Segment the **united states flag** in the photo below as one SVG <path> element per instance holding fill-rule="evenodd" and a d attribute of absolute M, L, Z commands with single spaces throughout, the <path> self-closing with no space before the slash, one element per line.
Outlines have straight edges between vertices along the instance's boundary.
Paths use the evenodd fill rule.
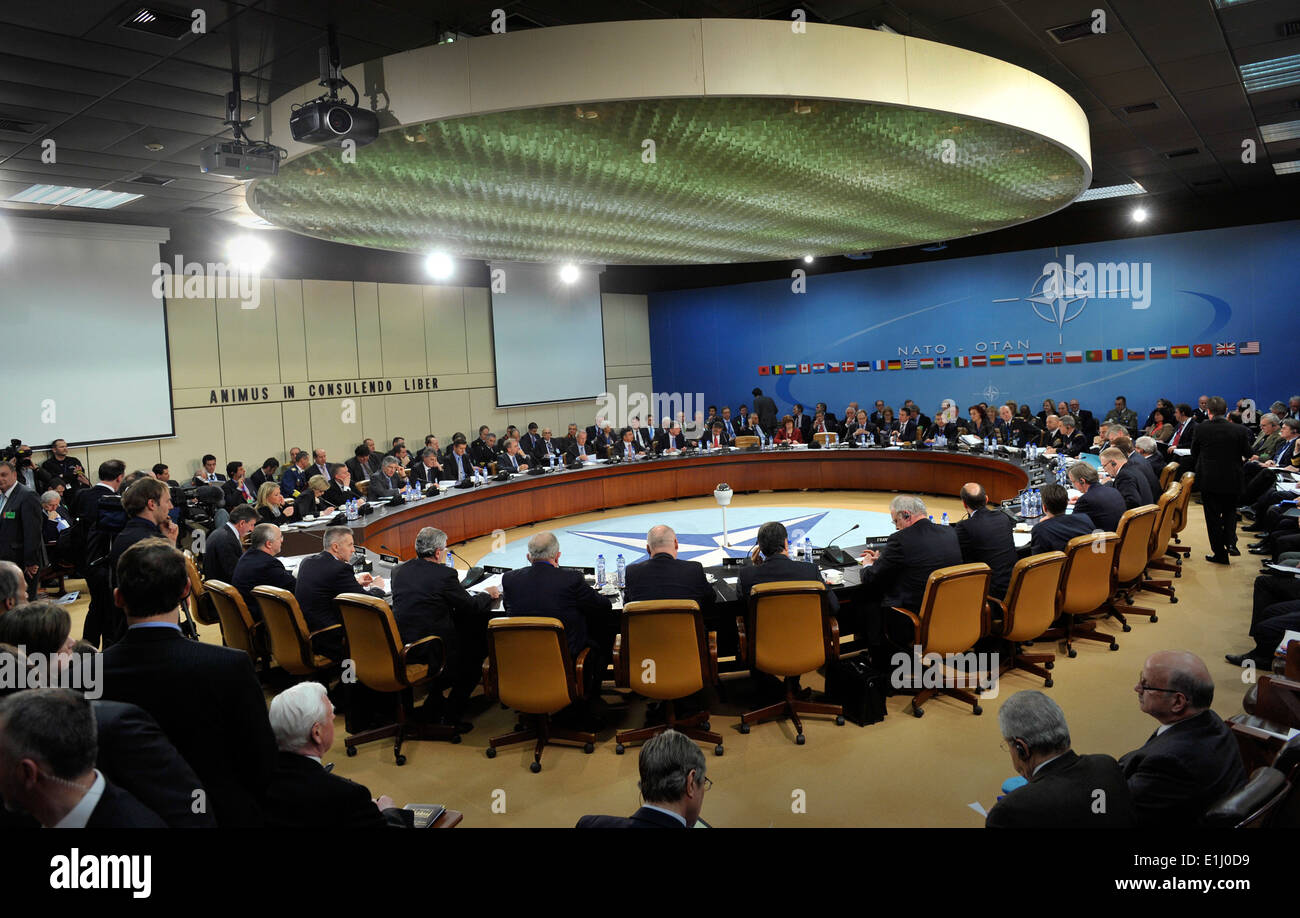
<path fill-rule="evenodd" d="M 1254 355 L 1260 353 L 1260 346 L 1258 341 L 1248 341 L 1240 345 L 1239 353 L 1243 355 Z"/>

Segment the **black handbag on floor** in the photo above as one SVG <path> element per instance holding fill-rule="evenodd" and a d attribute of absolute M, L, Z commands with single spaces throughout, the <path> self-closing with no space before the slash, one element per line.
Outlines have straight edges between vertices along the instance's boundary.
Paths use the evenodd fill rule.
<path fill-rule="evenodd" d="M 887 676 L 874 668 L 865 659 L 838 660 L 826 669 L 826 693 L 832 702 L 841 706 L 846 719 L 861 726 L 877 723 L 886 717 Z"/>

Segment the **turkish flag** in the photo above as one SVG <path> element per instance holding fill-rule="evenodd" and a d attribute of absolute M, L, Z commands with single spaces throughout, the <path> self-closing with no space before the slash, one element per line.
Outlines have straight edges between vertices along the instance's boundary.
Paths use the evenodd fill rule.
<path fill-rule="evenodd" d="M 1213 345 L 1209 343 L 1205 343 L 1203 344 L 1197 344 L 1193 346 L 1192 352 L 1194 357 L 1207 357 L 1213 355 Z"/>

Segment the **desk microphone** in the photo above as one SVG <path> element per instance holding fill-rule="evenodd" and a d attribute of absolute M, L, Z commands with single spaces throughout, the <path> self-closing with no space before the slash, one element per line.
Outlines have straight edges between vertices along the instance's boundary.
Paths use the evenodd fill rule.
<path fill-rule="evenodd" d="M 386 554 L 380 556 L 382 561 L 395 564 L 400 563 L 400 557 L 398 553 L 389 548 L 385 545 L 381 543 L 378 548 Z"/>
<path fill-rule="evenodd" d="M 860 528 L 860 524 L 855 524 L 849 529 L 834 538 L 822 549 L 821 560 L 831 566 L 848 566 L 855 563 L 855 559 L 844 549 L 833 545 L 835 541 L 847 534 Z"/>

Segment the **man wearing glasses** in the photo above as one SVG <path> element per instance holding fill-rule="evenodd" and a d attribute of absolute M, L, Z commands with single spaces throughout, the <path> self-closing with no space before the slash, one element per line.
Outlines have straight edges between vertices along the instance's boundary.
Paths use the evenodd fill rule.
<path fill-rule="evenodd" d="M 688 828 L 697 826 L 705 792 L 713 785 L 706 775 L 706 759 L 699 746 L 685 735 L 669 729 L 645 742 L 639 758 L 639 788 L 644 804 L 630 817 L 584 815 L 578 822 L 576 828 Z"/>
<path fill-rule="evenodd" d="M 1119 759 L 1132 797 L 1136 822 L 1139 826 L 1184 827 L 1198 825 L 1204 813 L 1216 799 L 1242 786 L 1247 780 L 1237 743 L 1222 720 L 1211 708 L 1215 685 L 1203 661 L 1187 651 L 1163 651 L 1148 656 L 1135 688 L 1141 709 L 1161 724 L 1145 745 Z"/>

